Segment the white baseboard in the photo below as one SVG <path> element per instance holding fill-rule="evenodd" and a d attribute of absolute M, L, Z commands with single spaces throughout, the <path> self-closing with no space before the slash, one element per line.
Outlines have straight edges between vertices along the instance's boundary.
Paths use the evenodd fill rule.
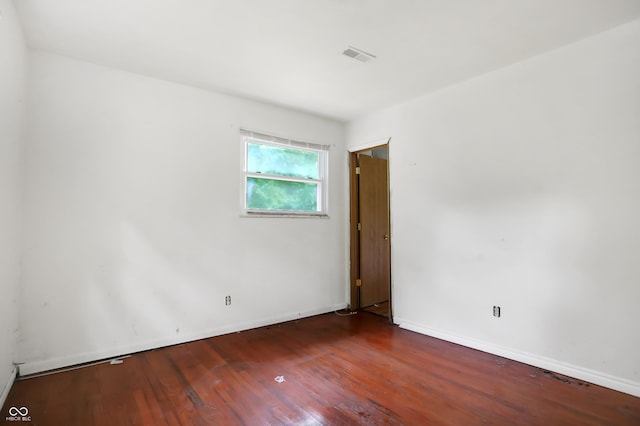
<path fill-rule="evenodd" d="M 457 335 L 423 326 L 399 317 L 394 317 L 394 322 L 402 328 L 422 334 L 451 342 L 537 367 L 605 387 L 635 396 L 640 398 L 640 383 L 634 382 L 597 371 L 584 368 L 541 356 L 519 351 L 482 341 Z"/>
<path fill-rule="evenodd" d="M 1 394 L 0 395 L 0 408 L 3 407 L 5 402 L 12 387 L 14 382 L 17 375 L 18 367 L 14 364 L 12 371 L 6 384 L 5 384 Z"/>
<path fill-rule="evenodd" d="M 334 305 L 302 312 L 291 313 L 269 317 L 258 320 L 224 326 L 212 329 L 145 341 L 102 350 L 88 352 L 44 360 L 25 360 L 20 367 L 20 373 L 24 376 L 61 368 L 112 358 L 143 351 L 217 336 L 298 319 L 326 313 L 345 308 L 348 304 L 342 303 Z"/>

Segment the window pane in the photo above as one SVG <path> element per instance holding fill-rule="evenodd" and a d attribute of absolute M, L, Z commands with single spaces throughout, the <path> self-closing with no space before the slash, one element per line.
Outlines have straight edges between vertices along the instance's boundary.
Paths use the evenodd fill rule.
<path fill-rule="evenodd" d="M 253 143 L 249 142 L 247 148 L 247 162 L 248 172 L 257 173 L 263 173 L 295 177 L 315 179 L 319 179 L 319 153 L 317 152 Z"/>
<path fill-rule="evenodd" d="M 318 185 L 315 183 L 297 182 L 247 177 L 247 209 L 274 210 L 303 211 L 317 211 L 317 197 Z"/>

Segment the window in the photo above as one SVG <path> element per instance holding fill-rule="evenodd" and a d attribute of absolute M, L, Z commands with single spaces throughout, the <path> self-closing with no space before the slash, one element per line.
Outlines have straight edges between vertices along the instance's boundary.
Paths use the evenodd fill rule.
<path fill-rule="evenodd" d="M 244 130 L 241 130 L 241 138 L 244 146 L 243 209 L 247 214 L 318 216 L 327 215 L 327 190 L 328 146 L 284 139 Z"/>

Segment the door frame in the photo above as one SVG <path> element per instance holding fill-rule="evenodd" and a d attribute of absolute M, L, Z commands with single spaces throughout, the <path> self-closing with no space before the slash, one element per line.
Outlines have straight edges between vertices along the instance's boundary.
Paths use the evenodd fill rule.
<path fill-rule="evenodd" d="M 358 180 L 356 171 L 357 163 L 357 157 L 359 153 L 382 147 L 386 147 L 388 156 L 387 163 L 387 186 L 389 205 L 389 221 L 391 222 L 390 176 L 389 171 L 389 149 L 391 138 L 386 138 L 372 143 L 351 148 L 348 150 L 349 178 L 349 206 L 350 210 L 349 217 L 350 259 L 350 284 L 349 311 L 358 311 L 360 303 L 359 296 L 359 288 L 357 281 L 360 275 L 360 244 L 357 226 L 359 219 L 359 195 Z M 389 293 L 389 319 L 392 323 L 392 300 L 393 296 L 391 278 L 391 273 L 389 279 L 390 284 Z M 391 224 L 389 222 L 390 236 L 390 245 L 392 240 Z M 389 261 L 391 270 L 391 250 Z"/>

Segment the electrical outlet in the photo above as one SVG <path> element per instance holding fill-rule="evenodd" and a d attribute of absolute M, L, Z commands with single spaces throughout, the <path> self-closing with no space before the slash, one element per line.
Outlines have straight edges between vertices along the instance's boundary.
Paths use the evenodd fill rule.
<path fill-rule="evenodd" d="M 225 305 L 227 306 L 231 305 L 231 297 L 230 295 L 225 297 Z"/>
<path fill-rule="evenodd" d="M 501 310 L 500 306 L 493 306 L 493 316 L 496 317 L 500 317 L 501 315 Z"/>

